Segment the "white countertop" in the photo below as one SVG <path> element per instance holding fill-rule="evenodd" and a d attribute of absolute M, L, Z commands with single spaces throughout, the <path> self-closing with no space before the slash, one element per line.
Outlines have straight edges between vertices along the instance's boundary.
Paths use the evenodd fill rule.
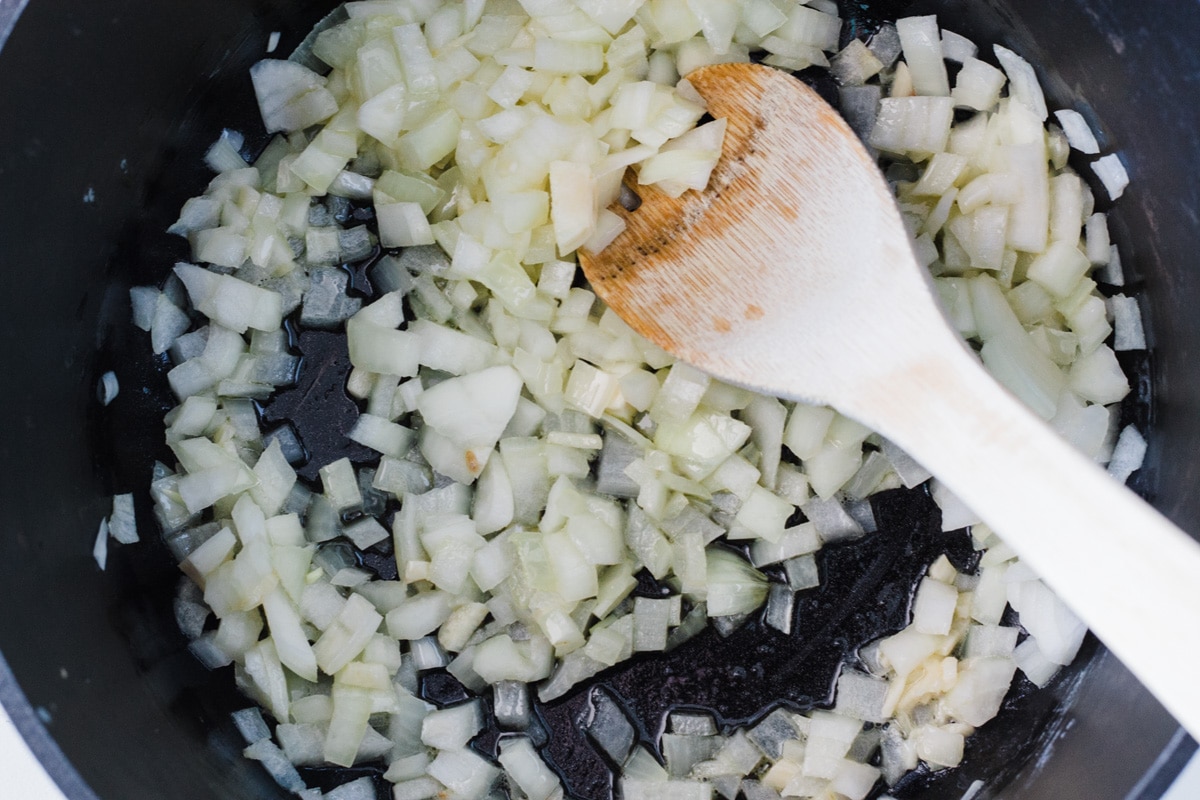
<path fill-rule="evenodd" d="M 1200 753 L 1194 756 L 1176 781 L 1164 796 L 1162 800 L 1194 800 L 1200 796 Z"/>
<path fill-rule="evenodd" d="M 24 800 L 66 800 L 42 767 L 18 733 L 7 713 L 0 706 L 0 774 L 4 778 L 5 796 L 18 797 Z M 1189 763 L 1176 782 L 1161 800 L 1195 800 L 1200 797 L 1200 752 Z"/>
<path fill-rule="evenodd" d="M 63 796 L 18 732 L 6 710 L 0 705 L 0 775 L 4 776 L 6 792 L 12 791 L 11 796 L 29 800 L 64 800 Z"/>

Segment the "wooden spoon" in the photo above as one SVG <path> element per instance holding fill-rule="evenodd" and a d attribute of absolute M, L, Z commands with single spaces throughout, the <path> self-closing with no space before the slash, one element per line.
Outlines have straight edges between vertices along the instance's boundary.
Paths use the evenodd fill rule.
<path fill-rule="evenodd" d="M 841 117 L 800 81 L 773 69 L 749 64 L 726 64 L 701 69 L 688 76 L 714 117 L 728 120 L 723 154 L 706 191 L 673 199 L 646 186 L 636 187 L 643 204 L 633 212 L 614 207 L 628 228 L 600 254 L 582 254 L 581 264 L 595 291 L 633 328 L 671 353 L 719 379 L 780 397 L 830 405 L 889 438 L 919 461 L 990 525 L 1036 571 L 1196 738 L 1200 738 L 1200 681 L 1193 672 L 1200 661 L 1200 545 L 1068 444 L 991 377 L 942 315 L 929 275 L 917 262 L 891 192 L 874 162 Z"/>

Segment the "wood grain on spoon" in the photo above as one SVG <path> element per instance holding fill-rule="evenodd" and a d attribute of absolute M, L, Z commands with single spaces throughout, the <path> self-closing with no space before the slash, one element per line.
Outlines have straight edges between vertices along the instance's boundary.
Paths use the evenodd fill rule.
<path fill-rule="evenodd" d="M 602 254 L 581 253 L 582 268 L 599 295 L 634 329 L 680 358 L 726 381 L 787 398 L 828 404 L 885 435 L 926 466 L 1016 550 L 1192 733 L 1200 739 L 1200 683 L 1190 673 L 1200 658 L 1200 545 L 1059 438 L 1049 427 L 991 378 L 941 313 L 929 275 L 916 261 L 890 189 L 873 161 L 841 118 L 801 82 L 783 73 L 757 65 L 731 64 L 703 68 L 688 76 L 716 118 L 728 119 L 724 151 L 707 190 L 672 199 L 649 187 L 636 187 L 643 204 L 633 212 L 614 207 L 628 227 Z"/>
<path fill-rule="evenodd" d="M 616 205 L 612 210 L 624 218 L 628 230 L 598 258 L 583 254 L 582 265 L 595 290 L 634 328 L 668 350 L 685 349 L 690 342 L 675 340 L 678 323 L 662 323 L 658 313 L 665 309 L 699 317 L 689 324 L 710 326 L 720 334 L 731 333 L 737 319 L 759 320 L 766 312 L 753 302 L 744 302 L 744 286 L 770 274 L 762 268 L 774 249 L 757 239 L 757 223 L 750 224 L 748 241 L 742 235 L 748 215 L 763 213 L 784 221 L 801 221 L 804 212 L 778 184 L 796 180 L 796 172 L 822 168 L 807 161 L 809 154 L 797 152 L 787 164 L 774 157 L 767 138 L 795 125 L 811 127 L 817 154 L 838 141 L 845 121 L 814 94 L 796 92 L 791 79 L 741 83 L 737 69 L 700 69 L 690 80 L 705 99 L 712 117 L 726 120 L 725 149 L 705 192 L 690 191 L 674 199 L 651 185 L 635 187 L 642 203 L 635 213 Z M 669 266 L 715 257 L 713 242 L 720 242 L 721 254 L 734 257 L 729 269 L 677 270 Z M 701 309 L 688 300 L 702 295 L 711 305 Z"/>
<path fill-rule="evenodd" d="M 794 294 L 810 297 L 826 291 L 866 290 L 870 271 L 845 267 L 876 259 L 884 272 L 904 272 L 911 257 L 907 240 L 881 235 L 889 227 L 903 227 L 892 196 L 873 162 L 840 116 L 802 83 L 778 71 L 752 65 L 728 64 L 698 70 L 688 78 L 706 100 L 711 116 L 728 120 L 724 151 L 705 192 L 688 192 L 676 200 L 647 185 L 635 188 L 642 201 L 636 212 L 614 207 L 628 227 L 599 257 L 581 253 L 581 264 L 594 289 L 627 323 L 668 351 L 721 377 L 779 395 L 826 402 L 826 394 L 810 375 L 802 387 L 777 382 L 780 351 L 757 351 L 742 344 L 747 337 L 760 341 L 774 334 L 816 348 L 824 345 L 819 337 L 842 337 L 845 324 L 828 316 L 845 310 L 806 301 L 803 318 L 797 318 Z M 866 297 L 855 313 L 870 320 L 870 297 Z M 872 348 L 879 329 L 862 331 Z M 906 314 L 920 328 L 919 308 Z M 888 353 L 878 352 L 877 360 L 886 365 Z"/>

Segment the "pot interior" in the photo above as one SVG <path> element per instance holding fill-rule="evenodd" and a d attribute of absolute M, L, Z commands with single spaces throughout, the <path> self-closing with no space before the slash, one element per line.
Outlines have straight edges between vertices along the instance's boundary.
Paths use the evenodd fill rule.
<path fill-rule="evenodd" d="M 0 90 L 0 168 L 10 190 L 0 196 L 0 238 L 9 287 L 0 295 L 7 430 L 0 444 L 0 488 L 9 521 L 0 545 L 0 597 L 10 612 L 0 624 L 0 646 L 12 674 L 0 676 L 0 694 L 56 779 L 74 798 L 282 798 L 285 794 L 240 754 L 242 744 L 227 715 L 246 705 L 227 670 L 208 673 L 189 655 L 171 611 L 179 573 L 158 537 L 145 488 L 155 458 L 167 459 L 159 420 L 174 403 L 164 381 L 166 362 L 151 359 L 144 335 L 129 324 L 128 287 L 159 282 L 175 262 L 189 258 L 184 241 L 165 233 L 184 201 L 209 181 L 201 156 L 224 126 L 245 132 L 251 153 L 265 143 L 247 74 L 274 30 L 282 34 L 278 52 L 287 54 L 330 8 L 329 0 L 175 0 L 169 6 L 124 0 L 30 3 L 0 55 L 7 82 Z M 1141 379 L 1121 414 L 1149 428 L 1150 453 L 1134 485 L 1184 529 L 1200 531 L 1200 497 L 1191 491 L 1198 477 L 1200 371 L 1190 361 L 1200 346 L 1200 327 L 1190 310 L 1200 299 L 1200 278 L 1186 266 L 1200 242 L 1198 189 L 1189 177 L 1200 170 L 1200 109 L 1176 94 L 1200 74 L 1200 13 L 1190 4 L 1174 3 L 1171 10 L 1113 0 L 918 2 L 843 2 L 843 15 L 868 24 L 903 13 L 938 13 L 943 24 L 981 42 L 1001 42 L 1037 63 L 1053 107 L 1076 108 L 1098 129 L 1104 151 L 1120 151 L 1134 181 L 1110 219 L 1128 273 L 1142 292 L 1151 349 L 1125 364 Z M 1044 692 L 1016 691 L 1000 717 L 969 741 L 967 761 L 959 770 L 914 776 L 893 792 L 897 798 L 957 798 L 978 778 L 990 784 L 980 797 L 1156 797 L 1195 745 L 1104 649 L 1090 641 L 1080 659 Z M 113 493 L 137 492 L 141 545 L 112 548 L 105 572 L 97 570 L 90 547 Z M 829 687 L 826 673 L 807 667 L 775 683 L 796 702 L 819 702 Z M 766 705 L 727 686 L 704 697 L 729 719 L 755 716 Z M 614 676 L 609 685 L 632 696 L 665 667 L 661 660 Z M 895 508 L 897 528 L 908 526 L 919 554 L 922 533 L 919 497 Z M 546 726 L 561 737 L 582 694 L 545 709 Z M 95 400 L 96 380 L 109 369 L 119 377 L 121 395 L 106 409 Z M 602 798 L 606 789 L 601 778 L 576 786 L 579 798 Z M 847 568 L 879 554 L 863 550 L 843 553 Z M 724 681 L 733 655 L 714 655 L 713 667 Z M 1095 758 L 1120 745 L 1121 758 Z M 311 774 L 328 785 L 338 776 Z"/>

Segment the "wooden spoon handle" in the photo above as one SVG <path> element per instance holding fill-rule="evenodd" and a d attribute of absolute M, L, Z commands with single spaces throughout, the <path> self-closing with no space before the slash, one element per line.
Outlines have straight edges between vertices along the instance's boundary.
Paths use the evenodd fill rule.
<path fill-rule="evenodd" d="M 1183 725 L 1194 737 L 1200 738 L 1200 684 L 1193 672 L 1200 659 L 1200 544 L 1070 446 L 1011 394 L 999 387 L 974 356 L 952 342 L 926 364 L 928 379 L 892 382 L 886 395 L 864 392 L 840 405 L 845 413 L 883 432 L 931 471 L 1005 540 L 1059 595 Z"/>

